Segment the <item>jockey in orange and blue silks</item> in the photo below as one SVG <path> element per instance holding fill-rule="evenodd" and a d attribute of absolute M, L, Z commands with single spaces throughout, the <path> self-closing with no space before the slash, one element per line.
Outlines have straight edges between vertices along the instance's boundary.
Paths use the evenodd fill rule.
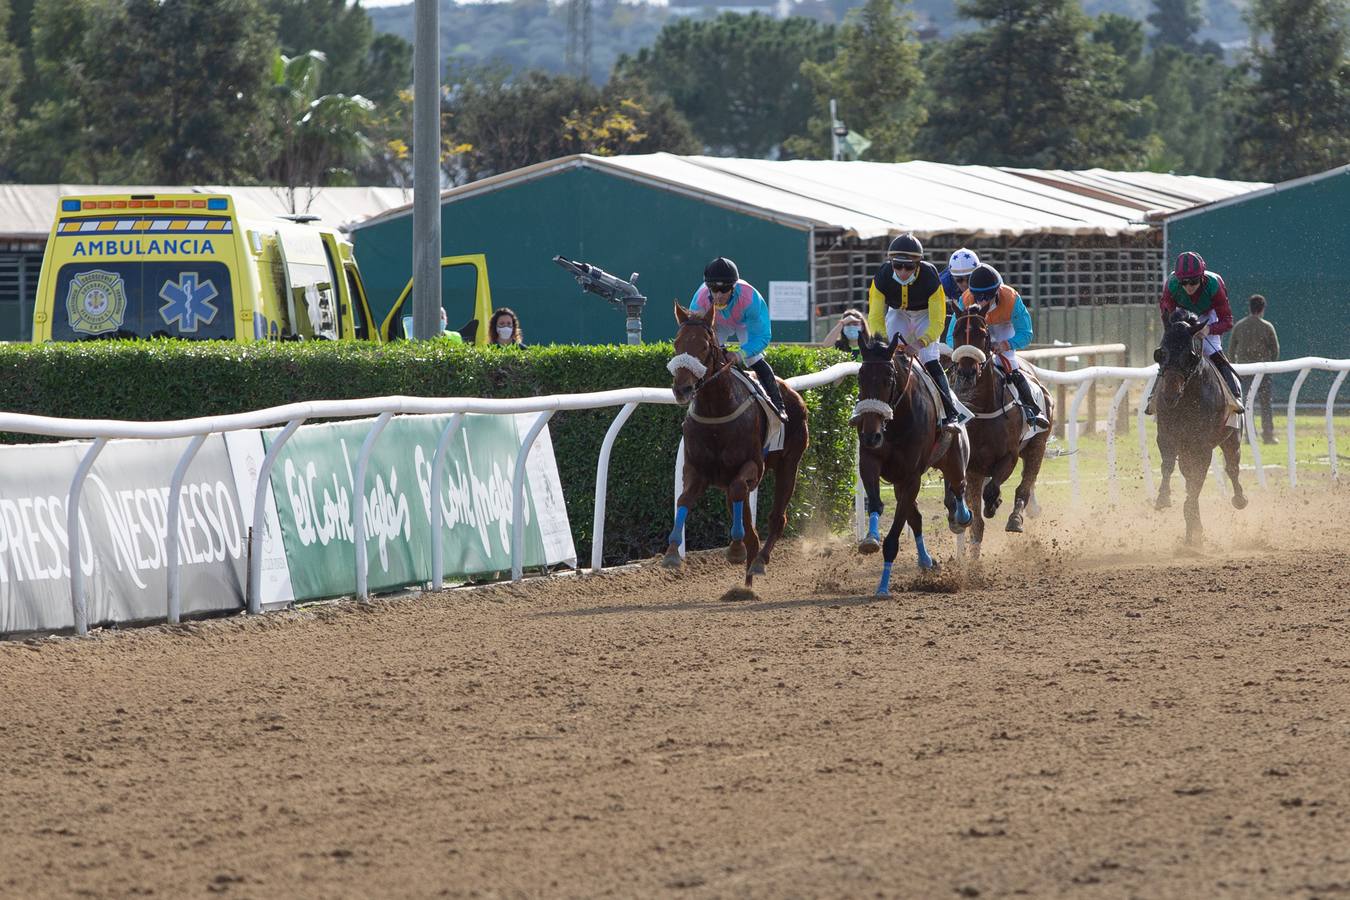
<path fill-rule="evenodd" d="M 1033 337 L 1033 329 L 1031 317 L 1019 293 L 1004 282 L 1000 274 L 992 265 L 980 264 L 969 275 L 968 286 L 958 301 L 959 311 L 979 306 L 985 316 L 992 354 L 1000 358 L 1009 381 L 1016 391 L 1029 423 L 1040 428 L 1048 428 L 1050 423 L 1038 407 L 1025 375 L 1021 370 L 1016 351 L 1029 345 Z M 950 345 L 954 341 L 955 318 L 946 338 Z"/>
<path fill-rule="evenodd" d="M 753 370 L 782 420 L 787 420 L 776 376 L 764 355 L 772 337 L 768 306 L 760 293 L 751 285 L 740 278 L 736 264 L 728 258 L 718 257 L 705 267 L 704 280 L 689 303 L 690 312 L 698 313 L 707 310 L 710 304 L 715 308 L 714 323 L 719 342 L 739 341 L 740 350 L 729 354 L 733 360 Z"/>

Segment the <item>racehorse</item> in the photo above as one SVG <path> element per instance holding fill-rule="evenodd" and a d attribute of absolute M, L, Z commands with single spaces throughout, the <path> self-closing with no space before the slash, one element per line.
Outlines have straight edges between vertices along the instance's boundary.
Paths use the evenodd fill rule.
<path fill-rule="evenodd" d="M 867 496 L 870 529 L 858 548 L 864 555 L 883 549 L 883 571 L 876 595 L 888 595 L 892 565 L 897 555 L 902 524 L 908 523 L 913 533 L 920 569 L 935 569 L 938 565 L 926 551 L 917 499 L 924 472 L 935 467 L 943 473 L 949 527 L 955 534 L 964 531 L 974 517 L 963 499 L 970 448 L 964 429 L 953 435 L 938 428 L 941 404 L 921 381 L 917 362 L 907 353 L 896 354 L 901 336 L 897 333 L 888 344 L 871 340 L 864 324 L 859 339 L 861 362 L 858 373 L 859 399 L 851 419 L 859 431 L 859 474 Z M 881 477 L 892 483 L 896 501 L 896 513 L 882 545 L 879 536 L 879 520 L 884 508 L 880 493 Z"/>
<path fill-rule="evenodd" d="M 699 314 L 674 304 L 679 327 L 674 340 L 675 357 L 669 362 L 675 399 L 689 408 L 683 424 L 684 447 L 683 484 L 663 564 L 674 569 L 682 565 L 679 551 L 687 515 L 711 484 L 725 492 L 732 522 L 727 558 L 732 563 L 746 562 L 745 587 L 751 588 L 754 575 L 763 575 L 773 549 L 786 524 L 786 510 L 794 489 L 800 461 L 809 441 L 806 408 L 802 397 L 779 378 L 779 385 L 788 418 L 782 449 L 765 454 L 764 447 L 769 425 L 767 415 L 749 388 L 728 373 L 733 363 L 715 336 L 712 305 Z M 774 504 L 762 547 L 747 500 L 768 468 L 774 475 Z"/>
<path fill-rule="evenodd" d="M 1238 509 L 1246 508 L 1248 501 L 1239 482 L 1240 431 L 1226 425 L 1230 413 L 1218 372 L 1210 362 L 1193 349 L 1192 340 L 1207 324 L 1184 310 L 1177 310 L 1173 315 L 1153 356 L 1159 367 L 1156 397 L 1157 443 L 1161 457 L 1162 482 L 1155 505 L 1159 510 L 1170 506 L 1170 480 L 1178 458 L 1186 486 L 1184 509 L 1187 545 L 1197 544 L 1203 539 L 1198 500 L 1217 445 L 1223 452 L 1226 473 L 1233 487 L 1232 505 Z"/>
<path fill-rule="evenodd" d="M 983 517 L 992 519 L 1001 504 L 1001 486 L 1010 477 L 1020 457 L 1022 463 L 1022 476 L 1015 493 L 1014 506 L 1006 525 L 1008 532 L 1023 532 L 1025 508 L 1033 496 L 1037 478 L 1043 461 L 1050 430 L 1036 434 L 1023 444 L 1024 411 L 1001 373 L 997 372 L 985 317 L 981 308 L 973 307 L 958 312 L 953 327 L 953 389 L 974 415 L 966 425 L 970 437 L 971 456 L 967 469 L 967 497 L 973 509 L 983 500 Z M 972 556 L 978 559 L 984 532 L 984 522 L 977 515 L 970 539 Z M 1053 424 L 1054 414 L 1053 401 L 1048 392 L 1043 391 L 1046 418 Z M 1027 372 L 1028 379 L 1034 380 L 1034 373 Z"/>

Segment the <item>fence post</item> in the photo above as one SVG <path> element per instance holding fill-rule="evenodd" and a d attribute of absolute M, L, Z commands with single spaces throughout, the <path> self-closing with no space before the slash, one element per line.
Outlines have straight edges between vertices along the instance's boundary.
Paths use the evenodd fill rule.
<path fill-rule="evenodd" d="M 1077 457 L 1078 439 L 1078 417 L 1085 394 L 1092 389 L 1095 379 L 1088 377 L 1079 383 L 1070 406 L 1070 415 L 1067 423 L 1068 431 L 1068 444 L 1070 459 L 1071 498 L 1073 505 L 1077 505 L 1080 499 L 1080 487 L 1078 475 Z"/>
<path fill-rule="evenodd" d="M 1295 440 L 1296 426 L 1295 418 L 1296 414 L 1296 403 L 1299 392 L 1311 369 L 1305 368 L 1300 370 L 1291 389 L 1287 404 L 1287 444 L 1288 480 L 1291 487 L 1297 487 Z"/>
<path fill-rule="evenodd" d="M 530 451 L 538 435 L 547 424 L 555 410 L 546 410 L 539 413 L 523 440 L 518 452 L 512 484 L 512 542 L 511 547 L 512 581 L 519 581 L 523 577 L 524 505 L 524 481 L 526 477 L 526 465 Z"/>
<path fill-rule="evenodd" d="M 1066 403 L 1067 391 L 1063 382 L 1058 382 L 1056 386 L 1056 396 L 1055 401 L 1056 409 L 1063 411 L 1067 410 Z M 1062 414 L 1054 424 L 1054 435 L 1059 438 L 1064 438 L 1066 433 L 1065 428 L 1067 417 Z M 1061 373 L 1066 371 L 1066 357 L 1059 357 L 1056 362 L 1056 368 Z"/>
<path fill-rule="evenodd" d="M 592 555 L 592 574 L 601 571 L 603 567 L 603 548 L 607 494 L 607 486 L 610 458 L 613 445 L 620 430 L 638 406 L 637 402 L 631 402 L 624 405 L 609 427 L 603 440 L 597 465 L 595 502 L 593 522 Z"/>
<path fill-rule="evenodd" d="M 167 602 L 166 619 L 171 624 L 178 624 L 181 618 L 181 600 L 178 529 L 179 525 L 181 488 L 190 464 L 206 439 L 207 434 L 199 434 L 192 438 L 176 466 L 172 475 L 169 489 L 166 532 L 167 574 Z"/>
<path fill-rule="evenodd" d="M 1338 373 L 1328 393 L 1325 408 L 1325 419 L 1328 447 L 1330 473 L 1333 480 L 1338 480 L 1338 468 L 1337 449 L 1333 421 L 1335 397 L 1350 370 L 1343 370 Z"/>
<path fill-rule="evenodd" d="M 1148 445 L 1146 427 L 1147 417 L 1145 411 L 1147 407 L 1147 400 L 1156 383 L 1158 373 L 1156 363 L 1152 373 L 1146 381 L 1137 414 L 1136 428 L 1140 458 L 1146 493 L 1150 495 L 1154 494 L 1154 483 L 1148 451 Z"/>
<path fill-rule="evenodd" d="M 249 565 L 246 595 L 247 612 L 252 615 L 261 613 L 261 585 L 262 551 L 267 492 L 270 481 L 270 473 L 281 450 L 305 419 L 301 417 L 290 421 L 276 437 L 264 457 L 259 469 L 254 501 L 253 520 L 249 535 Z"/>
<path fill-rule="evenodd" d="M 79 505 L 84 482 L 96 459 L 108 442 L 108 438 L 100 437 L 95 439 L 81 460 L 73 478 L 67 502 L 67 527 L 69 550 L 69 563 L 71 574 L 71 596 L 75 631 L 78 636 L 86 636 L 88 629 L 88 614 L 79 559 L 80 554 Z"/>
<path fill-rule="evenodd" d="M 1110 484 L 1112 504 L 1119 502 L 1119 485 L 1116 473 L 1116 460 L 1117 456 L 1116 443 L 1118 433 L 1128 429 L 1128 418 L 1120 415 L 1122 404 L 1128 395 L 1130 379 L 1123 379 L 1113 398 L 1111 409 L 1107 424 L 1107 445 L 1108 477 Z"/>
<path fill-rule="evenodd" d="M 1097 415 L 1097 400 L 1095 384 L 1088 394 L 1087 403 L 1087 420 L 1086 433 L 1095 435 Z M 1096 354 L 1089 354 L 1087 358 L 1089 368 L 1095 368 L 1097 364 L 1097 358 Z"/>
<path fill-rule="evenodd" d="M 444 515 L 440 499 L 444 480 L 445 459 L 450 441 L 460 428 L 466 414 L 462 412 L 452 414 L 439 439 L 433 460 L 431 492 L 431 523 L 432 543 L 431 552 L 432 568 L 431 590 L 438 591 L 442 589 L 444 581 L 444 558 L 443 543 L 441 534 Z"/>
<path fill-rule="evenodd" d="M 360 449 L 355 469 L 352 476 L 353 512 L 353 538 L 356 570 L 355 576 L 357 600 L 369 601 L 368 567 L 365 514 L 365 479 L 369 458 L 379 436 L 393 416 L 393 412 L 385 412 L 380 414 L 372 425 Z"/>
<path fill-rule="evenodd" d="M 1256 372 L 1250 384 L 1245 400 L 1244 421 L 1244 428 L 1252 455 L 1258 485 L 1262 488 L 1266 488 L 1266 480 L 1261 450 L 1256 435 L 1254 420 L 1254 400 L 1265 376 L 1265 372 Z"/>

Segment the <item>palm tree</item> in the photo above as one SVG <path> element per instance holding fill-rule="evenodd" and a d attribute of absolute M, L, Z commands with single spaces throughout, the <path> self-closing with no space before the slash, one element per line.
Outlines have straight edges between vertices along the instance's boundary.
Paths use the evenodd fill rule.
<path fill-rule="evenodd" d="M 319 94 L 322 70 L 327 58 L 321 51 L 313 50 L 291 58 L 278 53 L 273 64 L 273 92 L 278 112 L 277 121 L 279 152 L 271 167 L 273 179 L 287 190 L 291 212 L 297 212 L 296 193 L 300 186 L 308 187 L 311 197 L 318 186 L 354 184 L 353 169 L 371 158 L 374 146 L 367 132 L 372 123 L 376 104 L 361 95 Z"/>

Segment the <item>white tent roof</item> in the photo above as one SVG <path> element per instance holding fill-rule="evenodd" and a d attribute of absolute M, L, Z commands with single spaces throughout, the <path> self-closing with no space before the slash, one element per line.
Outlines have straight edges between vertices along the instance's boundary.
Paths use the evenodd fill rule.
<path fill-rule="evenodd" d="M 0 184 L 0 237 L 24 240 L 44 239 L 50 233 L 60 197 L 90 194 L 126 194 L 207 193 L 232 195 L 239 214 L 246 217 L 267 218 L 292 212 L 285 189 L 269 187 L 195 186 L 189 187 L 50 184 L 46 185 Z M 308 189 L 298 189 L 296 197 L 297 212 L 317 215 L 322 224 L 334 227 L 346 227 L 367 217 L 409 203 L 412 193 L 398 188 L 368 187 L 329 187 L 317 189 L 312 195 Z"/>
<path fill-rule="evenodd" d="M 781 161 L 659 154 L 612 157 L 572 156 L 508 172 L 443 192 L 442 201 L 449 202 L 576 167 L 595 169 L 797 227 L 837 230 L 864 239 L 911 231 L 922 236 L 940 233 L 958 233 L 984 237 L 1010 237 L 1024 234 L 1109 235 L 1146 229 L 1145 214 L 1174 211 L 1260 189 L 1268 185 L 1200 177 L 1100 170 L 1068 171 L 953 165 L 920 161 L 889 163 L 804 160 Z M 359 227 L 411 212 L 406 206 L 366 220 Z"/>

